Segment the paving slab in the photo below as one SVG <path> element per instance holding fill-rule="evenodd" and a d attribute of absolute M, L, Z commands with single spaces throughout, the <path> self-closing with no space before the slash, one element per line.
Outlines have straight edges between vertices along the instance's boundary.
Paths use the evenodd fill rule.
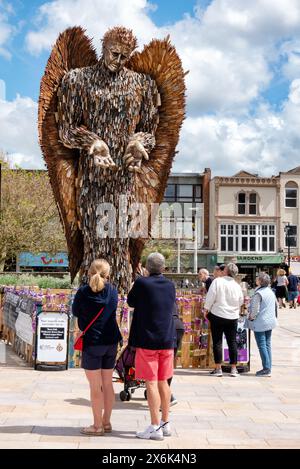
<path fill-rule="evenodd" d="M 170 417 L 173 435 L 161 442 L 139 440 L 135 438 L 135 432 L 144 428 L 149 424 L 149 413 L 143 389 L 137 389 L 130 402 L 120 402 L 119 394 L 123 387 L 122 383 L 115 383 L 116 403 L 112 417 L 113 433 L 102 437 L 82 436 L 79 429 L 92 423 L 88 386 L 82 369 L 72 369 L 61 372 L 39 372 L 29 367 L 7 346 L 8 363 L 0 367 L 0 448 L 59 448 L 86 449 L 90 448 L 133 449 L 139 448 L 152 449 L 158 448 L 171 449 L 189 448 L 194 449 L 217 448 L 300 448 L 300 332 L 299 323 L 300 307 L 295 311 L 280 311 L 279 326 L 273 332 L 273 352 L 274 366 L 271 378 L 265 379 L 255 377 L 255 371 L 261 368 L 259 354 L 253 340 L 251 352 L 251 371 L 234 379 L 227 375 L 219 379 L 202 370 L 176 370 L 171 388 L 179 403 L 171 408 Z"/>

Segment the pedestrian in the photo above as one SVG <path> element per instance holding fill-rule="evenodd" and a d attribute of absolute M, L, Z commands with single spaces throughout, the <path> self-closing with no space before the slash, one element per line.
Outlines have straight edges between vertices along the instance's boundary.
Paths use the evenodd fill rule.
<path fill-rule="evenodd" d="M 112 375 L 115 364 L 118 343 L 122 338 L 116 319 L 116 313 L 118 301 L 118 294 L 116 288 L 109 283 L 110 265 L 105 259 L 97 259 L 92 262 L 88 272 L 89 284 L 79 288 L 75 296 L 72 308 L 73 315 L 77 317 L 79 329 L 83 331 L 104 307 L 102 313 L 85 333 L 83 339 L 82 365 L 89 383 L 92 410 L 94 420 L 93 425 L 82 429 L 81 433 L 86 435 L 99 436 L 112 432 L 111 417 L 115 397 L 112 382 Z"/>
<path fill-rule="evenodd" d="M 277 270 L 277 276 L 276 281 L 277 279 L 276 293 L 276 297 L 278 300 L 279 304 L 279 308 L 282 308 L 282 305 L 285 309 L 286 305 L 285 302 L 282 300 L 286 299 L 287 295 L 287 291 L 288 281 L 285 270 L 281 268 Z"/>
<path fill-rule="evenodd" d="M 176 334 L 176 345 L 174 349 L 174 368 L 176 368 L 176 359 L 177 353 L 181 346 L 181 344 L 185 329 L 184 325 L 182 321 L 179 317 L 179 312 L 178 307 L 176 302 L 175 301 L 173 312 L 173 316 Z M 177 399 L 176 398 L 172 393 L 171 395 L 170 406 L 172 406 L 178 403 Z M 170 387 L 172 382 L 172 377 L 167 380 Z"/>
<path fill-rule="evenodd" d="M 147 276 L 147 272 L 145 268 L 140 261 L 138 264 L 138 266 L 136 270 L 136 278 L 140 276 Z"/>
<path fill-rule="evenodd" d="M 167 380 L 173 376 L 173 368 L 175 337 L 175 330 L 173 312 L 176 295 L 174 284 L 163 275 L 165 260 L 162 254 L 156 252 L 150 254 L 147 259 L 146 266 L 149 276 L 137 278 L 128 295 L 127 301 L 129 306 L 134 308 L 133 316 L 129 338 L 129 345 L 136 347 L 135 368 L 136 379 L 143 379 L 146 383 L 147 396 L 151 419 L 151 424 L 143 431 L 137 432 L 136 436 L 143 439 L 160 440 L 172 434 L 169 422 L 169 414 L 171 391 Z M 160 420 L 160 406 L 163 414 Z"/>
<path fill-rule="evenodd" d="M 214 267 L 213 276 L 214 279 L 220 277 L 222 277 L 224 274 L 225 264 L 223 264 L 219 265 L 221 266 L 217 265 Z"/>
<path fill-rule="evenodd" d="M 199 280 L 205 284 L 206 293 L 207 293 L 210 287 L 213 280 L 212 279 L 209 274 L 209 272 L 207 269 L 203 268 L 202 267 L 199 271 L 198 276 Z"/>
<path fill-rule="evenodd" d="M 287 285 L 288 291 L 288 298 L 290 306 L 290 308 L 294 308 L 296 309 L 298 297 L 298 286 L 299 282 L 297 276 L 293 275 L 292 271 L 290 269 L 289 274 L 288 278 L 287 276 L 288 282 L 288 287 Z"/>
<path fill-rule="evenodd" d="M 224 270 L 224 276 L 215 279 L 212 283 L 206 297 L 204 308 L 205 312 L 205 316 L 210 322 L 213 345 L 215 368 L 210 374 L 217 376 L 222 376 L 222 371 L 221 367 L 222 361 L 222 348 L 223 334 L 225 335 L 229 350 L 229 354 L 231 369 L 231 376 L 238 377 L 238 371 L 236 367 L 237 363 L 237 339 L 236 341 L 238 319 L 240 314 L 241 307 L 244 302 L 244 298 L 242 290 L 236 280 L 238 273 L 238 268 L 234 263 L 229 263 Z"/>
<path fill-rule="evenodd" d="M 271 342 L 272 330 L 277 326 L 277 302 L 274 293 L 270 287 L 271 282 L 270 277 L 266 272 L 261 272 L 256 279 L 257 287 L 249 305 L 249 311 L 248 318 L 246 321 L 246 326 L 254 332 L 255 339 L 258 347 L 262 362 L 262 369 L 256 373 L 256 376 L 264 376 L 271 377 L 272 361 Z"/>

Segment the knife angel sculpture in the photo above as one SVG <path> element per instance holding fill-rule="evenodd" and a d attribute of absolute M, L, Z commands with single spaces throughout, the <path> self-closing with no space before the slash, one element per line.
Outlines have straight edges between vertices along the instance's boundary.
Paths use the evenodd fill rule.
<path fill-rule="evenodd" d="M 135 52 L 137 43 L 132 31 L 122 27 L 116 27 L 107 31 L 102 40 L 102 54 L 99 60 L 89 38 L 80 26 L 68 29 L 60 35 L 51 52 L 41 84 L 39 103 L 39 133 L 40 143 L 47 166 L 52 187 L 67 241 L 71 279 L 79 272 L 84 283 L 90 263 L 96 258 L 106 258 L 111 266 L 111 281 L 117 285 L 120 292 L 126 292 L 130 286 L 146 240 L 151 228 L 150 222 L 146 233 L 140 234 L 139 227 L 135 226 L 134 213 L 144 220 L 150 221 L 150 209 L 147 215 L 136 209 L 138 203 L 147 204 L 160 203 L 163 197 L 185 113 L 185 93 L 184 74 L 180 58 L 168 39 L 151 41 L 142 52 Z"/>

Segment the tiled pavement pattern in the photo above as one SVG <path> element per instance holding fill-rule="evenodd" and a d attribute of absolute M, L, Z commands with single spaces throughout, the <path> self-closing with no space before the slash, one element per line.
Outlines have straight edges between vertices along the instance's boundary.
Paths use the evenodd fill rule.
<path fill-rule="evenodd" d="M 0 448 L 194 448 L 300 448 L 300 307 L 295 310 L 280 310 L 280 326 L 273 333 L 273 355 L 274 365 L 272 378 L 256 378 L 253 373 L 261 367 L 256 346 L 252 342 L 251 372 L 236 378 L 225 376 L 221 378 L 210 376 L 205 371 L 177 369 L 172 390 L 180 403 L 171 409 L 172 436 L 159 443 L 135 439 L 135 432 L 144 428 L 150 421 L 142 390 L 137 390 L 130 402 L 120 402 L 118 396 L 122 384 L 116 384 L 117 401 L 112 420 L 114 432 L 103 437 L 80 436 L 80 427 L 90 424 L 89 394 L 83 371 L 77 369 L 64 372 L 37 372 L 28 367 L 8 349 L 6 364 L 0 364 Z"/>

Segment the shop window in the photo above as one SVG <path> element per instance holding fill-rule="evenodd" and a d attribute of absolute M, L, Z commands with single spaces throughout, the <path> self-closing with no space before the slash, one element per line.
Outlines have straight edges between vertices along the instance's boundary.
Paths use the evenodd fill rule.
<path fill-rule="evenodd" d="M 275 252 L 276 247 L 275 244 L 275 225 L 268 225 L 246 224 L 239 225 L 227 224 L 222 224 L 220 227 L 220 247 L 221 251 L 236 252 Z"/>

